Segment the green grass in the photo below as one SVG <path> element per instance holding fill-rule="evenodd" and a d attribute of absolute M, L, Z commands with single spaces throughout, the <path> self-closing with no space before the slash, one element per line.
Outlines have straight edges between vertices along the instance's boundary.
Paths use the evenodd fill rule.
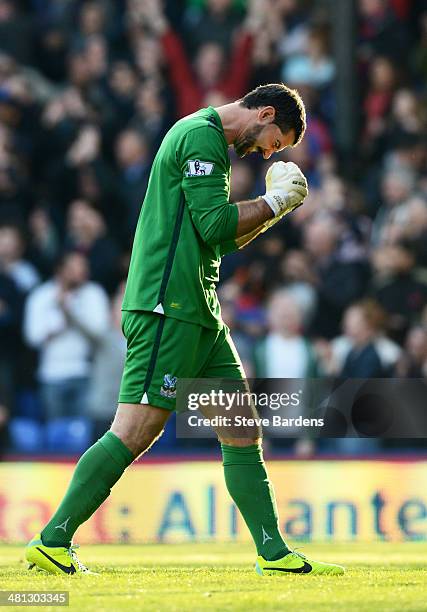
<path fill-rule="evenodd" d="M 254 557 L 252 546 L 236 544 L 206 544 L 122 546 L 84 546 L 79 557 L 92 569 L 103 573 L 98 577 L 54 577 L 41 573 L 28 572 L 22 558 L 22 548 L 15 546 L 0 546 L 0 590 L 70 590 L 70 608 L 77 611 L 134 610 L 194 612 L 205 610 L 262 611 L 268 610 L 365 612 L 422 611 L 427 610 L 427 543 L 408 543 L 396 544 L 378 543 L 373 544 L 308 544 L 302 548 L 307 555 L 320 560 L 339 562 L 347 567 L 347 575 L 340 577 L 314 577 L 299 575 L 260 577 L 253 571 Z"/>

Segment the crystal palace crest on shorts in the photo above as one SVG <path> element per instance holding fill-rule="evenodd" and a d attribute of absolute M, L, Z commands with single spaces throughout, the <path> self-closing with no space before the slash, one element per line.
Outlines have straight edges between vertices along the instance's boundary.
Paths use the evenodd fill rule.
<path fill-rule="evenodd" d="M 165 374 L 164 377 L 163 384 L 160 389 L 160 395 L 169 399 L 172 399 L 176 397 L 176 389 L 177 377 L 173 376 L 170 374 Z"/>

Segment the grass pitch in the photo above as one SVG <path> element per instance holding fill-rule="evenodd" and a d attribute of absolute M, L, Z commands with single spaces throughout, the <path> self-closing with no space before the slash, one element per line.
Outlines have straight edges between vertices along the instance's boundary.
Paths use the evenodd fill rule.
<path fill-rule="evenodd" d="M 252 546 L 234 544 L 118 545 L 84 546 L 79 557 L 92 569 L 103 573 L 98 577 L 56 577 L 27 571 L 23 561 L 22 546 L 0 546 L 0 590 L 68 590 L 70 594 L 70 609 L 79 611 L 132 610 L 195 612 L 200 611 L 238 611 L 293 610 L 362 612 L 427 611 L 427 543 L 405 543 L 399 544 L 377 543 L 373 544 L 308 544 L 302 548 L 308 557 L 340 563 L 346 566 L 347 574 L 341 577 L 313 577 L 301 575 L 282 575 L 260 578 L 253 570 L 255 556 Z"/>

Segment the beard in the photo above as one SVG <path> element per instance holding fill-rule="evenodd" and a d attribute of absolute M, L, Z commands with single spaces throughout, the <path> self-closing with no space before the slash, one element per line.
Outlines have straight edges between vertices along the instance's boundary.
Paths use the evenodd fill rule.
<path fill-rule="evenodd" d="M 253 150 L 255 151 L 262 152 L 261 147 L 256 147 L 255 144 L 258 137 L 264 127 L 263 125 L 256 125 L 247 130 L 244 134 L 235 140 L 233 144 L 237 155 L 241 158 L 245 156 Z"/>

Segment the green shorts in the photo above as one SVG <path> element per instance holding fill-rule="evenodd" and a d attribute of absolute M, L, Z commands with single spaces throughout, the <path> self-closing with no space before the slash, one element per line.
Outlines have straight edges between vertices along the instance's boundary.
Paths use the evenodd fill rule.
<path fill-rule="evenodd" d="M 242 380 L 245 376 L 242 364 L 230 335 L 229 329 L 226 325 L 220 330 L 211 329 L 154 313 L 142 311 L 122 311 L 122 330 L 127 340 L 127 351 L 119 396 L 119 403 L 146 404 L 175 411 L 176 403 L 176 381 L 180 378 L 225 378 Z"/>

